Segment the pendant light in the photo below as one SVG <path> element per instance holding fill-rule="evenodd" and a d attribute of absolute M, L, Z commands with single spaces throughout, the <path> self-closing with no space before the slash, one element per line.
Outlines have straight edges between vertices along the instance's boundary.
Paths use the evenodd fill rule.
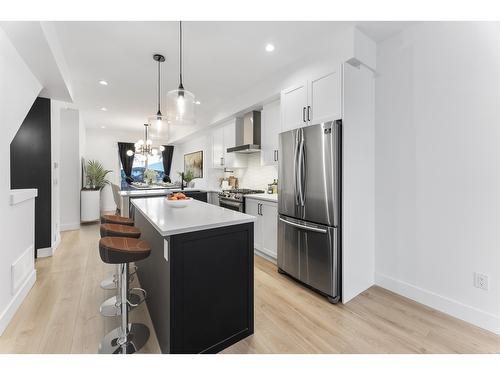
<path fill-rule="evenodd" d="M 182 79 L 183 77 L 183 62 L 182 58 L 183 48 L 182 41 L 183 43 L 182 34 L 182 21 L 179 21 L 179 85 L 177 89 L 169 91 L 167 94 L 167 117 L 170 124 L 179 125 L 189 125 L 195 123 L 194 110 L 195 98 L 194 94 L 184 88 Z"/>
<path fill-rule="evenodd" d="M 149 117 L 148 120 L 150 127 L 150 134 L 152 138 L 156 139 L 160 139 L 163 141 L 167 141 L 168 137 L 168 125 L 167 117 L 162 114 L 161 109 L 161 63 L 165 62 L 165 57 L 160 54 L 153 55 L 153 60 L 158 63 L 158 72 L 157 95 L 157 113 L 154 115 Z"/>
<path fill-rule="evenodd" d="M 164 150 L 164 146 L 161 146 L 158 148 L 153 147 L 153 141 L 149 138 L 150 124 L 144 124 L 145 128 L 144 133 L 144 138 L 137 141 L 134 145 L 135 150 L 135 155 L 137 156 L 139 160 L 143 161 L 147 161 L 150 156 L 155 156 Z M 130 156 L 134 155 L 133 151 L 129 149 L 126 154 Z"/>

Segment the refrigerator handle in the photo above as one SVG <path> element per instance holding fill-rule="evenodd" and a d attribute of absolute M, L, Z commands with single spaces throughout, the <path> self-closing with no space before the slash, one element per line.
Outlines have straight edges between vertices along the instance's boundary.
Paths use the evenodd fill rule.
<path fill-rule="evenodd" d="M 300 206 L 304 206 L 305 204 L 304 192 L 305 188 L 305 175 L 304 171 L 305 167 L 305 160 L 304 143 L 303 134 L 301 134 L 300 142 L 299 143 L 298 164 L 299 176 L 298 175 L 299 195 L 299 202 Z M 301 133 L 303 132 L 300 129 Z"/>
<path fill-rule="evenodd" d="M 300 203 L 300 199 L 299 197 L 300 191 L 300 189 L 298 181 L 299 180 L 298 161 L 298 151 L 300 144 L 300 129 L 295 130 L 295 138 L 294 159 L 294 192 L 295 204 L 297 207 Z"/>
<path fill-rule="evenodd" d="M 315 232 L 327 234 L 327 230 L 325 229 L 313 227 L 305 225 L 292 222 L 289 221 L 282 218 L 279 218 L 279 220 L 287 224 L 297 228 Z"/>

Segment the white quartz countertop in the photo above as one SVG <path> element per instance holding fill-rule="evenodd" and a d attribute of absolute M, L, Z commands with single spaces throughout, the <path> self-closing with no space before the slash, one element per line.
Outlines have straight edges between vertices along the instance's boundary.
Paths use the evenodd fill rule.
<path fill-rule="evenodd" d="M 235 211 L 196 200 L 192 200 L 186 207 L 180 208 L 175 208 L 168 204 L 165 197 L 151 197 L 145 198 L 132 199 L 132 203 L 146 218 L 162 236 L 166 236 L 228 226 L 246 223 L 255 221 L 255 217 Z"/>
<path fill-rule="evenodd" d="M 245 198 L 248 199 L 254 199 L 268 201 L 277 203 L 278 201 L 278 194 L 273 194 L 261 193 L 259 194 L 251 194 L 245 195 Z"/>

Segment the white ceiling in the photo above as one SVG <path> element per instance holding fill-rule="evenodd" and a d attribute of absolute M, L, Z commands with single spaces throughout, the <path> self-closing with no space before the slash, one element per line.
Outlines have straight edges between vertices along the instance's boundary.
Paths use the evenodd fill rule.
<path fill-rule="evenodd" d="M 162 64 L 162 94 L 178 86 L 178 22 L 53 22 L 54 27 L 68 70 L 75 105 L 81 110 L 87 127 L 96 128 L 100 127 L 136 130 L 141 129 L 148 116 L 156 112 L 156 91 L 157 67 L 151 56 L 156 52 L 165 55 L 167 61 Z M 224 103 L 307 56 L 321 53 L 329 48 L 329 44 L 339 30 L 354 24 L 346 22 L 184 22 L 184 87 L 195 94 L 201 105 L 197 106 L 197 120 L 199 125 L 206 125 Z M 357 24 L 377 41 L 404 27 L 401 23 L 378 23 L 364 22 Z M 269 53 L 263 49 L 269 41 L 276 46 L 275 52 Z M 97 83 L 102 79 L 108 81 L 109 86 L 102 86 Z M 101 111 L 100 107 L 107 107 L 107 112 Z M 165 112 L 165 99 L 161 108 Z"/>

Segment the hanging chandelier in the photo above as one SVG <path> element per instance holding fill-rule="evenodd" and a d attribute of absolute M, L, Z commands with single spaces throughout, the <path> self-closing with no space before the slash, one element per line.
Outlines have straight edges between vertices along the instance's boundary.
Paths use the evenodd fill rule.
<path fill-rule="evenodd" d="M 154 54 L 152 59 L 158 63 L 158 71 L 157 94 L 157 111 L 154 115 L 149 117 L 148 121 L 151 128 L 151 137 L 155 139 L 160 139 L 163 141 L 167 141 L 168 137 L 169 125 L 166 116 L 163 115 L 161 111 L 161 63 L 165 62 L 165 57 L 160 54 Z"/>
<path fill-rule="evenodd" d="M 158 148 L 153 147 L 153 141 L 149 137 L 149 130 L 150 124 L 144 124 L 145 128 L 145 134 L 144 139 L 140 139 L 134 144 L 135 150 L 135 154 L 138 158 L 142 161 L 146 161 L 150 156 L 156 156 L 160 152 L 164 151 L 164 146 L 161 146 Z M 132 150 L 128 150 L 126 155 L 132 156 L 134 153 Z"/>
<path fill-rule="evenodd" d="M 182 55 L 183 57 L 182 21 L 179 21 L 179 85 L 177 89 L 169 91 L 167 94 L 167 117 L 170 124 L 183 125 L 195 124 L 194 108 L 195 104 L 195 97 L 193 93 L 185 89 L 183 85 L 183 64 Z"/>

